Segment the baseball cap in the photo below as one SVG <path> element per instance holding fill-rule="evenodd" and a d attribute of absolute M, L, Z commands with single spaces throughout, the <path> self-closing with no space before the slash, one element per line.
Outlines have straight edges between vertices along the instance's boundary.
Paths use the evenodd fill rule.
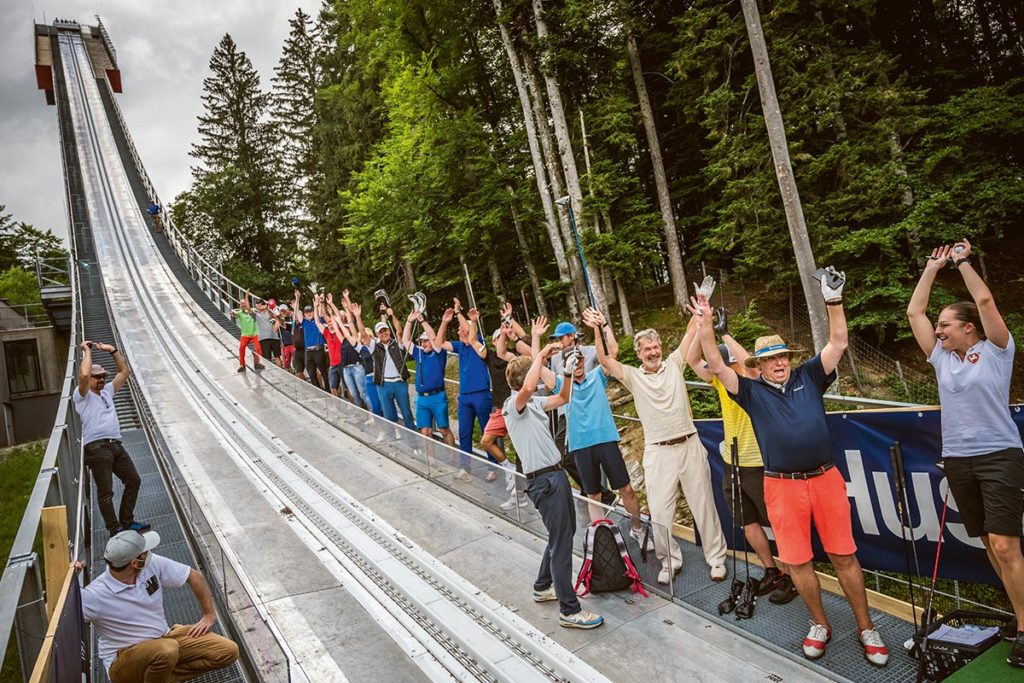
<path fill-rule="evenodd" d="M 423 332 L 417 337 L 417 341 L 429 340 L 430 339 L 429 335 L 425 332 Z"/>
<path fill-rule="evenodd" d="M 313 310 L 314 310 L 312 305 L 305 305 L 303 309 L 304 312 L 313 312 Z"/>
<path fill-rule="evenodd" d="M 143 553 L 156 547 L 160 541 L 159 535 L 154 531 L 149 531 L 142 533 L 132 530 L 127 530 L 114 535 L 108 540 L 103 557 L 108 562 L 114 567 L 124 567 Z"/>
<path fill-rule="evenodd" d="M 563 321 L 558 324 L 552 333 L 549 338 L 555 339 L 571 334 L 577 334 L 577 328 L 572 323 Z"/>
<path fill-rule="evenodd" d="M 379 322 L 374 325 L 374 333 L 378 333 L 382 330 L 389 329 L 387 324 L 384 322 Z"/>
<path fill-rule="evenodd" d="M 286 304 L 281 304 L 278 306 L 279 310 L 286 311 L 290 311 L 290 307 Z"/>
<path fill-rule="evenodd" d="M 106 369 L 101 365 L 97 364 L 93 364 L 90 369 L 90 376 L 99 377 L 101 376 L 105 377 L 107 373 Z"/>
<path fill-rule="evenodd" d="M 277 305 L 277 300 L 272 297 L 267 300 L 268 305 L 271 307 L 276 307 Z"/>

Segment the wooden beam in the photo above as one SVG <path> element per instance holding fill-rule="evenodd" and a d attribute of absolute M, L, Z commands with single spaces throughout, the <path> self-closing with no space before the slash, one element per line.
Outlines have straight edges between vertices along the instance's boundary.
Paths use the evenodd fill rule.
<path fill-rule="evenodd" d="M 64 572 L 62 583 L 58 584 L 59 588 L 59 595 L 55 601 L 53 613 L 57 615 L 57 618 L 51 618 L 33 670 L 28 683 L 43 683 L 49 680 L 49 670 L 52 659 L 52 652 L 55 635 L 60 621 L 59 617 L 64 607 L 72 581 L 76 579 L 76 571 L 69 567 L 69 562 L 65 559 L 62 570 Z"/>
<path fill-rule="evenodd" d="M 66 574 L 69 561 L 68 548 L 68 534 L 66 510 L 65 506 L 43 507 L 41 514 L 41 522 L 43 545 L 43 563 L 45 578 L 47 617 L 52 618 L 60 588 Z"/>

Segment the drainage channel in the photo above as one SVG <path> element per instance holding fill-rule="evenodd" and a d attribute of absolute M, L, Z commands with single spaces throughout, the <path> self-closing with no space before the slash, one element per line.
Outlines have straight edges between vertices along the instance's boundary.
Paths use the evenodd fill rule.
<path fill-rule="evenodd" d="M 111 162 L 96 165 L 113 236 L 127 276 L 126 289 L 170 365 L 184 394 L 214 429 L 227 436 L 232 456 L 244 462 L 257 479 L 294 510 L 313 535 L 327 539 L 358 573 L 355 578 L 371 588 L 378 601 L 407 628 L 410 632 L 454 678 L 465 680 L 506 681 L 537 680 L 601 680 L 602 676 L 569 653 L 553 651 L 560 647 L 517 618 L 487 604 L 478 591 L 369 512 L 277 440 L 266 436 L 264 425 L 236 405 L 226 391 L 204 373 L 183 342 L 169 332 L 155 312 L 161 309 L 151 289 L 155 283 L 142 276 L 142 269 L 124 234 L 127 229 L 143 230 L 135 208 L 122 216 L 110 171 Z M 89 137 L 96 159 L 115 159 L 110 140 L 104 156 L 92 114 L 100 97 L 81 82 L 82 97 L 92 105 L 85 107 Z"/>

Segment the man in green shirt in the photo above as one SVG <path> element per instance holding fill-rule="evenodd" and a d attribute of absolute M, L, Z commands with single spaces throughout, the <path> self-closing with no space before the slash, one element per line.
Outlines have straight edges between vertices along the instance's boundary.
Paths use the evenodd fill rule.
<path fill-rule="evenodd" d="M 261 370 L 264 366 L 259 362 L 262 351 L 260 345 L 257 325 L 249 300 L 250 293 L 246 292 L 241 301 L 239 308 L 232 310 L 231 316 L 237 320 L 240 328 L 239 365 L 237 372 L 241 373 L 246 371 L 245 358 L 246 349 L 250 342 L 253 344 L 254 354 L 254 369 Z"/>

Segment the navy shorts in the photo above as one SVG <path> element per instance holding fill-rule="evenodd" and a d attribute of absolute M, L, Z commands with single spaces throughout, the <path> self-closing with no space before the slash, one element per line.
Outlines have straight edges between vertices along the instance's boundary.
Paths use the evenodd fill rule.
<path fill-rule="evenodd" d="M 333 390 L 337 390 L 340 388 L 343 381 L 343 366 L 340 364 L 336 365 L 330 366 L 328 374 L 329 380 L 329 388 Z"/>
<path fill-rule="evenodd" d="M 601 493 L 601 469 L 609 481 L 609 489 L 618 490 L 630 483 L 630 478 L 617 442 L 605 442 L 569 452 L 575 461 L 580 477 L 580 484 L 585 494 L 590 495 Z"/>

